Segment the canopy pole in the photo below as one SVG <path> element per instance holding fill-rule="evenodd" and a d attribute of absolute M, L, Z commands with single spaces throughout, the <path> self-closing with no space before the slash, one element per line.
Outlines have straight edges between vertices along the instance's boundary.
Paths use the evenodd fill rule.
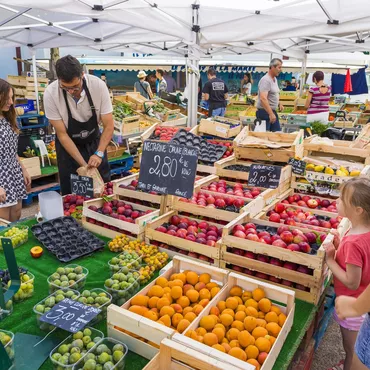
<path fill-rule="evenodd" d="M 39 115 L 40 113 L 40 106 L 39 101 L 38 86 L 37 73 L 36 58 L 36 54 L 35 50 L 33 50 L 31 51 L 32 55 L 32 63 L 33 67 L 34 85 L 36 98 L 37 112 Z"/>
<path fill-rule="evenodd" d="M 301 73 L 300 84 L 300 91 L 299 95 L 302 96 L 303 90 L 303 86 L 305 83 L 306 74 L 307 60 L 307 55 L 305 52 L 304 57 L 302 63 Z"/>

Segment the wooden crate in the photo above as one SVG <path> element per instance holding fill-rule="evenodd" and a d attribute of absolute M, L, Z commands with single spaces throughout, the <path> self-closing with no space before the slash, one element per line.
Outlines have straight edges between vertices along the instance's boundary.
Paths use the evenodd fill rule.
<path fill-rule="evenodd" d="M 241 368 L 230 363 L 224 363 L 220 352 L 219 359 L 211 357 L 172 340 L 165 338 L 161 343 L 159 352 L 146 366 L 143 370 L 204 370 L 204 369 L 211 370 L 241 370 Z M 177 337 L 181 334 L 175 334 L 173 338 Z M 250 369 L 253 369 L 252 364 Z M 233 357 L 231 361 L 234 361 Z"/>
<path fill-rule="evenodd" d="M 27 87 L 27 81 L 25 76 L 18 76 L 8 75 L 7 78 L 7 82 L 13 86 Z"/>
<path fill-rule="evenodd" d="M 177 331 L 141 316 L 128 310 L 131 304 L 132 298 L 121 307 L 112 304 L 108 308 L 107 322 L 108 326 L 108 335 L 116 339 L 124 342 L 130 350 L 148 359 L 152 358 L 158 353 L 158 349 L 130 335 L 123 333 L 121 328 L 137 336 L 139 336 L 157 345 L 159 345 L 163 339 L 172 337 Z M 166 269 L 164 273 L 160 275 L 168 279 L 174 273 L 178 273 L 186 270 L 190 270 L 199 274 L 208 273 L 211 275 L 211 280 L 217 282 L 222 286 L 226 285 L 228 272 L 219 268 L 193 261 L 183 257 L 177 256 L 173 258 L 172 267 Z M 145 296 L 152 286 L 155 285 L 155 281 L 153 281 L 136 294 Z M 217 295 L 210 302 L 206 308 L 216 299 Z"/>
<path fill-rule="evenodd" d="M 22 162 L 22 163 L 27 170 L 31 178 L 39 176 L 41 176 L 41 169 L 39 157 L 35 156 L 37 157 L 26 158 L 20 157 L 20 159 Z"/>
<path fill-rule="evenodd" d="M 126 117 L 120 122 L 116 120 L 114 121 L 115 131 L 122 135 L 127 134 L 140 132 L 140 127 L 139 122 L 140 116 L 136 115 L 134 116 Z"/>
<path fill-rule="evenodd" d="M 297 100 L 299 96 L 299 92 L 292 92 L 280 91 L 279 98 L 279 100 L 286 102 L 287 101 L 295 101 Z"/>
<path fill-rule="evenodd" d="M 99 208 L 103 205 L 105 199 L 101 198 L 89 200 L 84 202 L 83 207 L 83 216 L 88 217 L 112 226 L 116 227 L 121 230 L 124 230 L 132 234 L 136 235 L 140 235 L 144 233 L 146 223 L 159 215 L 159 210 L 136 204 L 125 201 L 125 203 L 131 205 L 134 209 L 142 211 L 152 210 L 152 212 L 136 219 L 135 223 L 131 223 L 110 217 L 91 210 L 88 207 L 93 205 Z M 115 199 L 119 200 L 119 196 L 115 195 L 109 198 L 113 200 Z"/>
<path fill-rule="evenodd" d="M 334 120 L 334 127 L 339 128 L 352 128 L 358 124 L 358 119 L 356 115 L 351 115 L 351 114 L 344 117 L 339 117 Z M 352 119 L 347 119 L 350 118 Z"/>
<path fill-rule="evenodd" d="M 136 106 L 136 110 L 139 111 L 144 112 L 145 110 L 145 103 L 149 102 L 151 101 L 143 97 L 140 93 L 136 92 L 127 92 L 127 100 L 130 102 L 134 103 Z"/>
<path fill-rule="evenodd" d="M 333 145 L 329 145 L 325 143 L 316 144 L 311 142 L 313 138 L 308 138 L 304 140 L 304 156 L 318 157 L 319 156 L 325 156 L 325 155 L 337 158 L 341 158 L 346 160 L 350 160 L 361 163 L 366 164 L 370 164 L 370 149 L 364 149 L 352 148 L 353 141 L 336 140 L 332 140 Z"/>
<path fill-rule="evenodd" d="M 173 215 L 178 215 L 178 211 L 171 211 L 146 224 L 145 235 L 147 240 L 151 242 L 155 241 L 167 244 L 181 249 L 190 252 L 194 252 L 208 257 L 215 260 L 220 260 L 220 245 L 215 245 L 214 247 L 198 243 L 178 237 L 170 235 L 155 230 L 163 224 L 168 222 Z M 216 226 L 218 229 L 224 226 L 216 223 L 208 222 L 208 224 Z M 195 218 L 187 217 L 191 220 L 196 220 L 194 221 L 200 222 L 200 220 Z"/>
<path fill-rule="evenodd" d="M 370 113 L 361 113 L 360 117 L 358 117 L 358 122 L 356 122 L 360 125 L 366 125 L 370 119 Z"/>
<path fill-rule="evenodd" d="M 303 130 L 298 131 L 300 132 L 290 134 L 269 132 L 250 132 L 246 126 L 234 140 L 234 154 L 237 159 L 256 159 L 265 161 L 269 161 L 287 163 L 290 158 L 303 158 Z M 289 148 L 281 148 L 277 149 L 265 148 L 243 147 L 239 146 L 240 144 L 247 136 L 258 138 L 267 138 L 272 141 L 279 142 L 289 143 L 291 144 Z"/>
<path fill-rule="evenodd" d="M 266 297 L 273 301 L 287 317 L 285 322 L 263 365 L 260 370 L 271 370 L 276 360 L 293 325 L 295 306 L 295 293 L 291 290 L 279 287 L 234 273 L 230 273 L 228 277 L 228 283 L 222 290 L 192 323 L 187 330 L 196 330 L 199 326 L 200 319 L 209 314 L 211 308 L 216 305 L 219 301 L 226 300 L 232 287 L 237 285 L 246 291 L 252 291 L 258 288 L 264 289 Z M 234 363 L 242 369 L 248 370 L 255 369 L 255 367 L 241 360 L 232 357 L 225 353 L 219 351 L 202 343 L 196 341 L 183 335 L 173 337 L 173 340 L 178 341 L 189 348 L 194 349 L 211 357 L 222 358 L 227 363 Z"/>
<path fill-rule="evenodd" d="M 201 119 L 199 126 L 199 132 L 223 138 L 231 138 L 237 136 L 240 132 L 242 128 L 242 125 L 240 121 L 230 119 L 226 119 L 223 117 L 214 117 L 215 120 L 211 119 Z M 226 123 L 223 123 L 223 121 L 232 123 L 232 126 Z"/>
<path fill-rule="evenodd" d="M 0 218 L 0 227 L 8 227 L 6 226 L 10 225 L 11 222 L 8 221 L 4 219 Z"/>
<path fill-rule="evenodd" d="M 177 113 L 175 118 L 174 119 L 175 115 L 169 116 L 167 117 L 172 119 L 167 119 L 162 122 L 161 125 L 164 126 L 186 126 L 188 117 L 180 113 Z"/>

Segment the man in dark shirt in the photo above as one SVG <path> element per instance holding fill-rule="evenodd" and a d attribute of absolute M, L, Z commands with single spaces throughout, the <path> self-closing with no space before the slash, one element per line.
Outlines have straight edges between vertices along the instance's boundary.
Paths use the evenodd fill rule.
<path fill-rule="evenodd" d="M 225 114 L 228 96 L 228 89 L 225 83 L 220 79 L 216 77 L 216 71 L 210 67 L 207 74 L 208 80 L 205 84 L 203 88 L 203 100 L 208 101 L 209 103 L 209 117 L 214 116 L 224 116 Z"/>

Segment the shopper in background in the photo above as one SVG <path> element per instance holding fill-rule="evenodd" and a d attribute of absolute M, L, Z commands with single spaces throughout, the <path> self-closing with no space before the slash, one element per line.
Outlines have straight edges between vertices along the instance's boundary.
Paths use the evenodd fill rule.
<path fill-rule="evenodd" d="M 241 89 L 240 87 L 241 94 L 246 94 L 244 95 L 250 96 L 251 94 L 253 81 L 250 73 L 245 73 L 243 78 L 241 81 Z"/>
<path fill-rule="evenodd" d="M 283 91 L 292 91 L 292 92 L 296 91 L 296 87 L 290 82 L 292 81 L 286 80 L 285 83 L 285 89 L 284 87 Z"/>
<path fill-rule="evenodd" d="M 344 296 L 358 298 L 364 291 L 370 283 L 370 180 L 364 177 L 356 177 L 342 184 L 340 196 L 337 201 L 338 216 L 347 217 L 351 224 L 351 228 L 345 236 L 339 241 L 339 233 L 332 231 L 335 236 L 333 243 L 325 243 L 326 262 L 334 277 L 334 289 L 337 297 Z M 334 319 L 340 326 L 343 341 L 343 345 L 346 355 L 343 370 L 358 370 L 359 368 L 353 366 L 354 349 L 357 336 L 365 317 L 361 314 L 355 317 L 345 318 L 340 318 L 335 310 L 334 315 Z M 370 345 L 367 341 L 366 346 Z"/>
<path fill-rule="evenodd" d="M 154 74 L 150 74 L 148 75 L 147 76 L 146 80 L 149 84 L 152 92 L 152 95 L 153 97 L 155 93 L 156 95 L 156 75 Z"/>
<path fill-rule="evenodd" d="M 104 181 L 110 181 L 110 171 L 106 149 L 112 138 L 114 129 L 113 117 L 112 113 L 113 109 L 107 87 L 102 80 L 92 75 L 84 74 L 81 65 L 77 59 L 69 55 L 58 60 L 56 64 L 56 72 L 58 79 L 48 86 L 44 95 L 44 106 L 46 115 L 56 131 L 56 148 L 60 182 L 62 195 L 71 194 L 70 183 L 70 175 L 75 173 L 79 167 L 87 166 L 98 169 Z M 101 134 L 99 126 L 100 122 L 104 128 Z"/>
<path fill-rule="evenodd" d="M 17 221 L 21 218 L 22 200 L 27 197 L 26 187 L 31 186 L 31 179 L 25 167 L 24 167 L 17 154 L 18 148 L 18 140 L 19 130 L 17 126 L 16 114 L 14 106 L 14 88 L 6 81 L 0 78 L 0 218 L 13 222 Z"/>
<path fill-rule="evenodd" d="M 260 121 L 266 121 L 266 131 L 276 132 L 281 130 L 279 119 L 277 112 L 278 107 L 281 112 L 284 108 L 279 102 L 279 94 L 280 90 L 278 85 L 277 78 L 282 70 L 282 59 L 275 58 L 270 61 L 268 73 L 262 77 L 258 85 L 258 94 L 256 118 Z"/>
<path fill-rule="evenodd" d="M 167 83 L 163 76 L 164 76 L 164 71 L 161 69 L 157 69 L 156 72 L 156 79 L 157 77 L 156 84 L 156 92 L 158 96 L 161 96 L 162 91 L 163 92 L 167 92 Z"/>
<path fill-rule="evenodd" d="M 175 80 L 169 72 L 165 72 L 164 77 L 165 80 L 167 84 L 167 89 L 166 91 L 170 93 L 172 92 L 176 92 L 176 82 Z"/>
<path fill-rule="evenodd" d="M 139 92 L 143 97 L 147 99 L 151 99 L 153 98 L 153 94 L 151 90 L 150 84 L 146 81 L 145 80 L 147 76 L 145 72 L 146 71 L 140 71 L 137 76 L 139 79 L 139 81 L 135 82 L 134 86 L 134 90 L 135 92 Z"/>
<path fill-rule="evenodd" d="M 207 74 L 208 80 L 205 84 L 203 88 L 203 100 L 208 101 L 209 105 L 209 117 L 214 116 L 224 116 L 226 109 L 228 97 L 228 89 L 226 85 L 223 80 L 217 78 L 215 69 L 210 68 Z"/>
<path fill-rule="evenodd" d="M 329 115 L 329 102 L 331 94 L 331 87 L 325 84 L 324 79 L 324 73 L 321 71 L 316 71 L 313 75 L 313 81 L 316 86 L 310 87 L 306 101 L 305 106 L 307 110 L 307 122 L 321 121 L 324 125 L 328 123 Z"/>
<path fill-rule="evenodd" d="M 201 103 L 202 97 L 202 81 L 201 77 L 199 77 L 198 84 L 198 105 L 202 104 Z"/>

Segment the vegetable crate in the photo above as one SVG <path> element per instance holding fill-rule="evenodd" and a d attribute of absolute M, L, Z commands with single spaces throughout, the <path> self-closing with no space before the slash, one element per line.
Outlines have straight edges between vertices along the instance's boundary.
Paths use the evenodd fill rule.
<path fill-rule="evenodd" d="M 147 241 L 149 244 L 155 241 L 179 248 L 179 249 L 194 253 L 200 254 L 214 260 L 216 265 L 220 257 L 220 246 L 216 244 L 215 246 L 210 246 L 201 244 L 194 241 L 186 240 L 182 238 L 175 236 L 170 235 L 156 230 L 157 228 L 165 223 L 169 222 L 170 218 L 175 215 L 179 215 L 177 211 L 171 211 L 159 217 L 151 222 L 147 223 L 146 228 L 145 234 Z M 210 225 L 215 225 L 218 229 L 224 227 L 221 225 L 216 223 L 206 222 Z M 200 222 L 201 220 L 189 217 L 188 218 L 195 221 Z"/>
<path fill-rule="evenodd" d="M 242 124 L 252 123 L 255 121 L 256 117 L 257 108 L 253 106 L 248 107 L 246 110 L 239 113 L 239 118 Z"/>
<path fill-rule="evenodd" d="M 293 325 L 295 306 L 295 293 L 291 290 L 276 286 L 234 273 L 229 273 L 227 284 L 193 322 L 189 326 L 188 330 L 196 330 L 199 326 L 201 318 L 209 314 L 212 307 L 217 305 L 218 302 L 225 301 L 229 296 L 230 291 L 232 287 L 237 286 L 241 287 L 244 291 L 252 291 L 259 288 L 264 290 L 267 298 L 273 301 L 287 317 L 287 318 L 268 355 L 260 370 L 271 370 L 276 360 Z M 237 366 L 237 368 L 247 370 L 255 370 L 255 366 L 217 350 L 204 344 L 182 335 L 175 335 L 172 339 L 193 350 L 196 350 L 215 359 L 215 361 L 225 361 L 225 363 Z"/>
<path fill-rule="evenodd" d="M 199 352 L 196 350 L 177 342 L 176 339 L 181 334 L 174 334 L 173 339 L 175 340 L 171 340 L 166 338 L 161 341 L 159 353 L 151 360 L 143 370 L 195 370 L 199 369 L 216 370 L 239 370 L 241 368 L 230 363 L 225 363 L 222 358 L 215 360 L 217 359 Z"/>
<path fill-rule="evenodd" d="M 308 138 L 304 140 L 304 156 L 316 157 L 319 156 L 326 156 L 333 157 L 341 159 L 350 160 L 361 163 L 366 164 L 370 164 L 370 148 L 360 149 L 351 147 L 354 141 L 335 140 L 331 140 L 332 145 L 325 143 L 325 142 L 317 144 L 313 142 L 313 138 Z"/>
<path fill-rule="evenodd" d="M 136 106 L 136 110 L 141 112 L 145 111 L 144 103 L 151 101 L 142 96 L 140 93 L 136 92 L 127 92 L 127 100 L 130 102 L 134 103 Z"/>
<path fill-rule="evenodd" d="M 366 125 L 370 119 L 370 113 L 361 113 L 360 117 L 358 119 L 358 124 L 361 125 Z"/>
<path fill-rule="evenodd" d="M 291 92 L 281 91 L 279 95 L 279 99 L 284 102 L 293 101 L 297 100 L 299 96 L 299 92 Z"/>
<path fill-rule="evenodd" d="M 307 113 L 302 113 L 303 111 L 294 111 L 290 114 L 288 114 L 287 119 L 287 123 L 292 124 L 305 124 L 307 121 Z M 305 110 L 304 112 L 306 112 Z M 297 112 L 301 112 L 299 113 Z"/>
<path fill-rule="evenodd" d="M 128 310 L 131 305 L 132 298 L 121 307 L 114 305 L 108 306 L 108 315 L 107 319 L 108 329 L 108 335 L 125 343 L 130 350 L 148 359 L 152 359 L 158 352 L 159 346 L 163 339 L 172 337 L 176 332 L 176 330 L 165 326 L 151 320 Z M 164 273 L 159 275 L 169 279 L 172 274 L 182 272 L 186 270 L 194 271 L 198 274 L 207 273 L 211 275 L 211 281 L 217 282 L 222 286 L 226 285 L 228 272 L 222 269 L 190 260 L 179 256 L 173 258 L 172 267 L 166 269 Z M 155 285 L 155 281 L 153 281 L 136 294 L 145 296 L 152 286 Z M 217 296 L 217 294 L 209 303 L 205 308 L 209 307 Z M 138 339 L 139 336 L 143 340 Z"/>
<path fill-rule="evenodd" d="M 256 159 L 264 161 L 269 161 L 287 163 L 289 159 L 297 157 L 302 158 L 303 154 L 303 130 L 291 134 L 268 132 L 250 132 L 247 126 L 241 132 L 234 140 L 234 151 L 236 159 Z M 248 138 L 265 139 L 278 144 L 286 145 L 290 145 L 286 147 L 280 147 L 275 149 L 266 147 L 263 143 L 259 148 L 258 145 L 252 143 L 247 145 L 241 143 Z"/>
<path fill-rule="evenodd" d="M 222 117 L 215 117 L 212 119 L 201 119 L 199 126 L 199 132 L 223 138 L 229 138 L 237 136 L 241 132 L 242 125 L 240 121 L 229 119 Z"/>
<path fill-rule="evenodd" d="M 268 276 L 261 275 L 261 280 L 270 279 L 269 283 L 282 286 L 280 279 L 291 282 L 291 289 L 293 289 L 293 283 L 298 284 L 300 289 L 295 289 L 297 298 L 313 303 L 317 303 L 328 280 L 329 276 L 329 271 L 325 263 L 325 253 L 324 249 L 325 245 L 333 241 L 333 235 L 329 234 L 324 241 L 318 250 L 316 255 L 293 251 L 246 239 L 239 238 L 232 235 L 233 228 L 237 225 L 252 222 L 257 226 L 272 227 L 277 228 L 282 225 L 257 218 L 253 219 L 247 214 L 243 214 L 233 221 L 224 227 L 223 234 L 221 252 L 221 267 L 228 268 L 228 265 L 237 266 L 239 272 L 247 272 L 254 271 Z M 307 274 L 255 259 L 249 257 L 253 254 L 262 255 L 279 260 L 284 263 L 287 262 L 304 266 L 312 270 L 312 274 Z M 312 232 L 312 230 L 301 226 L 289 226 L 289 230 L 297 229 L 305 233 Z M 343 225 L 343 229 L 349 230 L 349 223 Z M 326 234 L 325 232 L 319 231 L 316 235 Z M 244 251 L 244 255 L 236 254 L 238 252 Z M 246 254 L 250 254 L 247 258 Z"/>
<path fill-rule="evenodd" d="M 352 128 L 358 124 L 358 120 L 357 116 L 353 115 L 348 115 L 345 117 L 339 117 L 334 120 L 334 127 L 339 128 Z"/>
<path fill-rule="evenodd" d="M 139 122 L 140 116 L 136 115 L 124 118 L 120 121 L 115 120 L 114 123 L 115 133 L 116 131 L 119 135 L 123 135 L 133 133 L 137 133 L 140 131 L 140 127 Z"/>
<path fill-rule="evenodd" d="M 145 230 L 145 224 L 150 220 L 159 216 L 159 210 L 152 208 L 125 201 L 125 204 L 131 205 L 135 210 L 146 211 L 151 210 L 152 212 L 143 216 L 136 218 L 134 223 L 124 221 L 93 211 L 88 208 L 91 206 L 95 206 L 99 209 L 105 202 L 103 198 L 99 198 L 97 199 L 89 200 L 84 202 L 83 209 L 83 216 L 90 218 L 103 223 L 117 228 L 120 230 L 126 231 L 133 235 L 142 236 Z M 109 197 L 109 199 L 114 200 L 119 200 L 119 196 L 115 195 L 113 197 Z"/>
<path fill-rule="evenodd" d="M 163 120 L 162 124 L 160 125 L 165 126 L 186 126 L 188 117 L 180 113 L 175 113 L 177 114 L 172 114 L 166 115 L 167 119 Z"/>

